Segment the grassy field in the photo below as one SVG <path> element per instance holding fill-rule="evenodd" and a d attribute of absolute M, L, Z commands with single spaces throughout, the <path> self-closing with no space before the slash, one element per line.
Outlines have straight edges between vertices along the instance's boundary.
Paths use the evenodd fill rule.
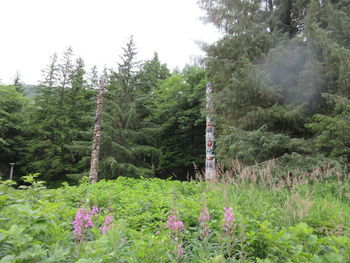
<path fill-rule="evenodd" d="M 45 189 L 43 182 L 38 181 L 32 176 L 24 177 L 25 184 L 19 189 L 12 188 L 10 181 L 2 181 L 0 191 L 0 263 L 11 262 L 195 262 L 350 262 L 350 184 L 348 178 L 325 171 L 316 171 L 312 173 L 276 179 L 272 176 L 268 168 L 254 171 L 241 170 L 233 177 L 224 175 L 215 182 L 184 182 L 155 179 L 134 179 L 121 177 L 114 181 L 102 181 L 93 185 L 83 183 L 78 186 L 65 185 L 58 189 Z"/>

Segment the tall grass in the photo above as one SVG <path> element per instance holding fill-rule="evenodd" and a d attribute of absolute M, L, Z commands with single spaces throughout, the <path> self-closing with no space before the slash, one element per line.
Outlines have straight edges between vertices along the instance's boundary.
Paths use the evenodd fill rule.
<path fill-rule="evenodd" d="M 231 169 L 227 170 L 218 164 L 217 169 L 217 175 L 215 179 L 206 183 L 206 192 L 212 192 L 221 193 L 221 200 L 216 200 L 224 205 L 229 205 L 236 208 L 242 214 L 260 221 L 269 220 L 278 227 L 289 226 L 302 222 L 306 222 L 317 229 L 318 233 L 344 233 L 345 226 L 350 224 L 350 175 L 342 173 L 335 167 L 326 164 L 324 168 L 316 167 L 310 171 L 306 171 L 297 168 L 287 171 L 282 169 L 276 164 L 274 160 L 270 160 L 259 165 L 251 166 L 243 166 L 239 161 L 234 161 Z M 196 181 L 200 182 L 204 182 L 204 172 L 196 174 Z"/>
<path fill-rule="evenodd" d="M 203 182 L 203 175 L 199 173 L 195 181 L 189 182 L 155 179 L 134 179 L 121 177 L 114 181 L 101 181 L 93 185 L 86 183 L 76 186 L 65 185 L 58 189 L 44 189 L 41 182 L 35 182 L 35 178 L 27 177 L 28 185 L 21 190 L 17 190 L 11 187 L 11 182 L 0 182 L 0 217 L 7 220 L 0 220 L 0 262 L 164 262 L 336 262 L 350 262 L 350 182 L 348 175 L 339 173 L 334 167 L 327 166 L 306 172 L 298 169 L 283 171 L 273 160 L 260 165 L 245 167 L 236 161 L 231 170 L 218 169 L 216 179 L 209 182 Z M 99 213 L 93 217 L 94 227 L 87 227 L 83 242 L 77 242 L 72 223 L 80 207 L 89 211 L 95 205 L 99 207 Z M 100 230 L 107 217 L 114 217 L 109 230 L 102 234 Z M 181 228 L 170 227 L 172 217 Z M 230 221 L 234 228 L 227 230 Z"/>

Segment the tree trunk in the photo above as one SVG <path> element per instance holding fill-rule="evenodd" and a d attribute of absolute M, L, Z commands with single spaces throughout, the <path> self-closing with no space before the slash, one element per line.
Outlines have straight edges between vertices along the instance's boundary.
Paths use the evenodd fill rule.
<path fill-rule="evenodd" d="M 93 134 L 93 143 L 92 148 L 91 159 L 89 175 L 89 184 L 96 183 L 98 179 L 99 157 L 100 144 L 101 130 L 101 122 L 103 103 L 105 89 L 103 83 L 101 83 L 97 94 L 97 100 L 96 113 L 94 129 Z"/>
<path fill-rule="evenodd" d="M 214 179 L 216 175 L 215 163 L 214 142 L 214 126 L 212 116 L 213 108 L 212 87 L 210 81 L 207 85 L 206 90 L 206 109 L 207 113 L 206 122 L 206 151 L 205 172 L 205 179 L 206 181 L 210 181 Z"/>

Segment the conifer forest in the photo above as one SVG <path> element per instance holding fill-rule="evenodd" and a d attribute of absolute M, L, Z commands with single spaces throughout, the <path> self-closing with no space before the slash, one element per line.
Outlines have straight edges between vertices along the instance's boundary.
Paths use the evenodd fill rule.
<path fill-rule="evenodd" d="M 54 262 L 150 262 L 236 262 L 267 263 L 274 262 L 317 263 L 350 262 L 350 0 L 198 0 L 197 4 L 204 12 L 203 22 L 214 25 L 220 33 L 220 38 L 212 44 L 200 43 L 205 55 L 199 60 L 180 69 L 170 69 L 157 52 L 147 60 L 138 59 L 142 44 L 129 37 L 122 48 L 123 52 L 112 67 L 89 68 L 70 46 L 64 52 L 51 54 L 43 68 L 41 82 L 36 85 L 23 83 L 19 75 L 10 83 L 0 85 L 0 263 Z"/>

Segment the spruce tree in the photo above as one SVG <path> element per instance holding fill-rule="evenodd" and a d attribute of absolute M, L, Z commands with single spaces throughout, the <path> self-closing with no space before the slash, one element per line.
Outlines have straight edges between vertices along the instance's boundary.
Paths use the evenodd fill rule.
<path fill-rule="evenodd" d="M 170 75 L 169 69 L 168 69 L 166 64 L 162 64 L 160 60 L 159 59 L 158 54 L 155 52 L 152 59 L 145 61 L 140 70 L 139 77 L 139 86 L 142 93 L 147 94 L 151 94 L 153 93 L 159 88 L 161 81 L 169 77 Z"/>
<path fill-rule="evenodd" d="M 28 113 L 30 110 L 30 105 L 28 99 L 25 98 L 23 93 L 17 90 L 18 86 L 0 86 L 0 176 L 4 176 L 3 179 L 8 179 L 9 163 L 15 163 L 15 174 L 14 180 L 17 180 L 22 175 L 20 169 L 23 164 L 22 161 L 25 144 L 26 130 L 26 120 L 28 117 Z"/>
<path fill-rule="evenodd" d="M 21 75 L 18 70 L 17 72 L 16 70 L 16 73 L 14 77 L 13 85 L 17 87 L 15 88 L 20 92 L 24 93 L 23 84 L 21 80 Z"/>
<path fill-rule="evenodd" d="M 83 58 L 77 58 L 73 67 L 70 83 L 71 88 L 66 89 L 65 110 L 68 120 L 69 134 L 66 134 L 66 139 L 67 143 L 65 146 L 69 155 L 67 157 L 67 163 L 69 163 L 69 167 L 67 170 L 67 175 L 74 178 L 79 178 L 88 171 L 89 157 L 91 150 L 91 142 L 95 96 L 96 92 L 94 88 L 88 85 L 86 78 L 85 66 Z"/>
<path fill-rule="evenodd" d="M 136 59 L 137 52 L 132 36 L 123 50 L 124 51 L 116 72 L 112 70 L 109 79 L 109 83 L 106 87 L 106 98 L 104 110 L 102 126 L 101 151 L 101 162 L 100 167 L 102 178 L 115 178 L 119 176 L 123 176 L 138 177 L 143 176 L 147 177 L 155 175 L 152 169 L 152 163 L 158 158 L 159 152 L 154 146 L 156 139 L 155 133 L 156 127 L 150 120 L 150 113 L 147 106 L 147 97 L 144 90 L 139 86 L 140 76 L 140 64 Z"/>
<path fill-rule="evenodd" d="M 28 140 L 27 148 L 25 173 L 39 173 L 47 179 L 52 178 L 56 179 L 65 174 L 65 165 L 63 164 L 64 154 L 65 136 L 68 132 L 68 122 L 67 118 L 64 114 L 62 97 L 64 89 L 60 85 L 61 81 L 60 76 L 60 70 L 61 66 L 58 62 L 57 56 L 55 53 L 51 58 L 48 67 L 43 71 L 44 75 L 39 89 L 39 93 L 35 98 L 35 109 L 31 118 L 30 132 L 30 140 Z"/>
<path fill-rule="evenodd" d="M 199 171 L 203 167 L 205 156 L 205 114 L 203 111 L 206 105 L 202 102 L 205 100 L 205 87 L 207 80 L 205 76 L 205 71 L 195 66 L 187 66 L 178 74 L 173 74 L 169 77 L 161 82 L 160 87 L 155 91 L 156 107 L 154 115 L 154 119 L 161 127 L 160 138 L 157 145 L 160 150 L 159 164 L 157 166 L 157 175 L 162 178 L 166 178 L 173 176 L 181 180 L 185 180 L 194 175 L 196 167 Z"/>
<path fill-rule="evenodd" d="M 349 4 L 343 1 L 322 1 L 310 0 L 300 1 L 280 0 L 246 1 L 202 0 L 198 3 L 206 12 L 205 20 L 213 24 L 223 32 L 223 37 L 215 43 L 206 47 L 207 56 L 205 60 L 210 79 L 213 83 L 218 124 L 218 157 L 228 165 L 235 157 L 247 164 L 252 164 L 272 158 L 283 158 L 294 153 L 317 156 L 325 154 L 313 138 L 316 130 L 313 125 L 308 125 L 313 119 L 318 122 L 317 114 L 329 115 L 323 93 L 338 94 L 345 97 L 349 96 L 348 81 L 350 80 L 348 31 L 349 19 Z"/>
<path fill-rule="evenodd" d="M 27 145 L 25 173 L 40 173 L 45 179 L 62 181 L 67 179 L 67 175 L 86 172 L 88 168 L 88 163 L 89 149 L 91 137 L 92 117 L 93 105 L 92 100 L 94 93 L 92 89 L 88 87 L 85 78 L 84 62 L 80 57 L 73 64 L 73 54 L 70 47 L 64 52 L 62 60 L 58 63 L 58 58 L 55 53 L 51 58 L 49 64 L 44 71 L 44 75 L 39 89 L 39 93 L 35 98 L 35 108 L 31 118 L 31 122 L 29 130 L 30 138 Z"/>

